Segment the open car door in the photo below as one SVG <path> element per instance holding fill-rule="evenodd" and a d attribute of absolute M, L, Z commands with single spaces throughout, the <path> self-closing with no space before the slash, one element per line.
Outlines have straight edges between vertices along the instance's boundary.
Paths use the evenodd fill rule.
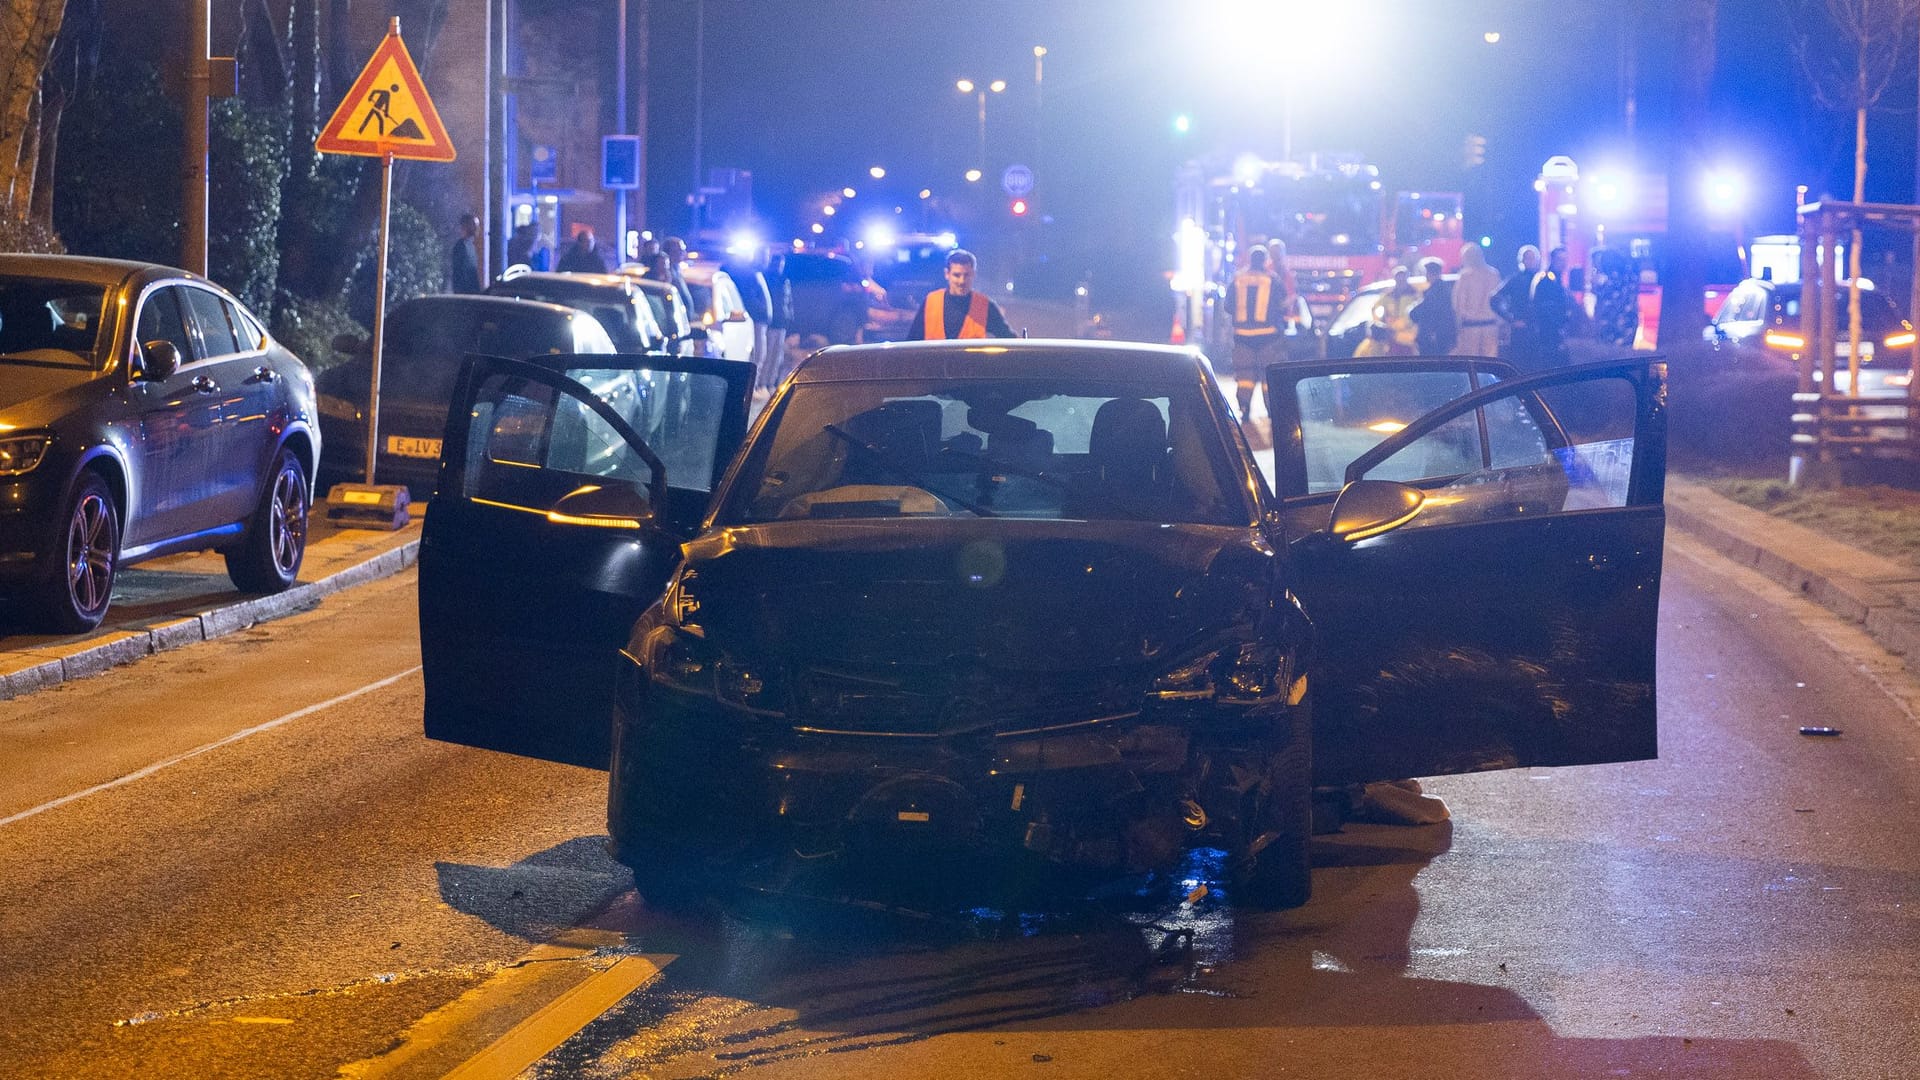
<path fill-rule="evenodd" d="M 1291 532 L 1295 589 L 1318 628 L 1322 653 L 1316 712 L 1315 773 L 1319 783 L 1348 783 L 1530 765 L 1570 765 L 1655 757 L 1655 643 L 1664 533 L 1665 363 L 1637 358 L 1572 367 L 1521 379 L 1502 379 L 1418 414 L 1382 415 L 1418 400 L 1418 386 L 1435 368 L 1351 363 L 1278 366 L 1269 373 L 1276 428 L 1291 423 L 1304 471 L 1292 475 L 1277 461 L 1283 515 L 1290 525 L 1316 518 L 1315 533 Z M 1336 540 L 1325 528 L 1337 488 L 1361 479 L 1393 481 L 1419 489 L 1425 499 L 1411 519 L 1371 536 Z M 1358 396 L 1352 378 L 1379 380 Z"/>
<path fill-rule="evenodd" d="M 418 569 L 426 734 L 432 738 L 597 768 L 607 766 L 615 661 L 634 621 L 658 595 L 746 430 L 753 365 L 715 358 L 583 354 L 540 357 L 530 362 L 475 356 L 467 358 L 450 407 L 436 489 L 423 530 Z"/>

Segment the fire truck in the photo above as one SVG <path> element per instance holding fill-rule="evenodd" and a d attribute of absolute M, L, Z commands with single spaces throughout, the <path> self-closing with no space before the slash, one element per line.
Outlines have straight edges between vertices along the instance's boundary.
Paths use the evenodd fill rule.
<path fill-rule="evenodd" d="M 1392 266 L 1434 256 L 1457 268 L 1462 240 L 1462 199 L 1458 192 L 1389 191 L 1375 166 L 1351 157 L 1314 155 L 1305 163 L 1267 160 L 1244 153 L 1231 161 L 1198 160 L 1184 166 L 1176 179 L 1176 266 L 1170 284 L 1181 300 L 1174 324 L 1174 337 L 1222 346 L 1230 334 L 1229 313 L 1223 305 L 1232 276 L 1246 265 L 1253 245 L 1285 242 L 1282 272 L 1288 273 L 1319 324 L 1323 325 L 1365 284 L 1389 276 Z"/>

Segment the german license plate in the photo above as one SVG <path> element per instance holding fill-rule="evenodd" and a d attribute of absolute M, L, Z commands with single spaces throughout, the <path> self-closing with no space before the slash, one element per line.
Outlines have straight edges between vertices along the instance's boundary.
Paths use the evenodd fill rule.
<path fill-rule="evenodd" d="M 397 456 L 438 460 L 441 454 L 442 439 L 389 435 L 386 441 L 386 449 L 388 453 Z"/>

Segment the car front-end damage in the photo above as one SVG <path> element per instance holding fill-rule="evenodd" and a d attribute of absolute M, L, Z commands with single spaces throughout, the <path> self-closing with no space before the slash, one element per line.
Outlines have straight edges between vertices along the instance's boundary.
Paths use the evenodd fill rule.
<path fill-rule="evenodd" d="M 623 657 L 615 720 L 610 829 L 616 854 L 643 875 L 672 851 L 732 862 L 770 854 L 875 868 L 936 855 L 984 854 L 1135 871 L 1166 864 L 1195 842 L 1243 850 L 1257 839 L 1256 809 L 1270 794 L 1275 756 L 1295 747 L 1304 762 L 1307 622 L 1279 584 L 1275 555 L 1252 529 L 977 524 L 941 538 L 821 527 L 739 530 L 690 544 L 687 564 L 637 626 Z"/>

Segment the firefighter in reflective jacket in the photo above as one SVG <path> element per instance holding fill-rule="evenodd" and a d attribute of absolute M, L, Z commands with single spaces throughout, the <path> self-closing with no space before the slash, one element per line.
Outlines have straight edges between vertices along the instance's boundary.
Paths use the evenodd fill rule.
<path fill-rule="evenodd" d="M 907 335 L 908 340 L 939 340 L 1014 336 L 1002 312 L 990 299 L 972 288 L 976 267 L 975 255 L 964 249 L 956 249 L 948 255 L 945 273 L 948 288 L 928 293 Z"/>
<path fill-rule="evenodd" d="M 1291 294 L 1269 268 L 1269 255 L 1266 247 L 1257 245 L 1251 249 L 1248 268 L 1235 274 L 1232 282 L 1233 362 L 1240 416 L 1243 423 L 1249 418 L 1254 389 L 1268 364 L 1285 356 L 1277 347 L 1282 337 L 1277 317 L 1289 309 Z"/>

